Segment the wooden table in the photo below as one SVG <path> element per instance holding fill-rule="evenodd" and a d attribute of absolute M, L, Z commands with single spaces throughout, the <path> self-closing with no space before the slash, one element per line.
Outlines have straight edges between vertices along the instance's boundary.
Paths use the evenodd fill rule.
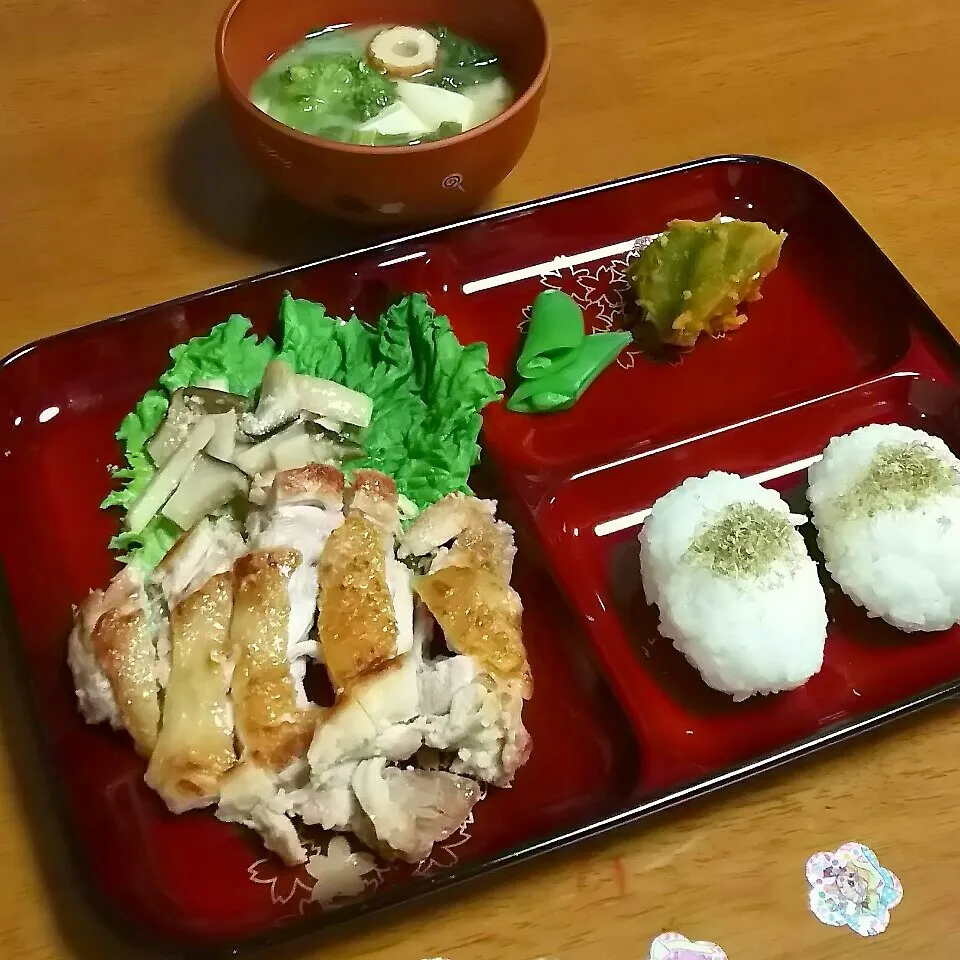
<path fill-rule="evenodd" d="M 954 957 L 960 955 L 960 819 L 954 812 L 960 792 L 960 725 L 949 707 L 632 830 L 510 873 L 403 919 L 376 925 L 351 943 L 299 944 L 270 956 L 394 960 L 507 960 L 619 958 L 645 960 L 651 938 L 667 928 L 722 944 L 732 960 Z M 711 153 L 752 152 L 772 155 L 806 167 L 839 194 L 954 331 L 960 332 L 960 81 L 956 66 L 960 20 L 947 0 L 543 0 L 554 34 L 555 66 L 537 135 L 522 163 L 494 199 L 501 205 Z M 36 337 L 286 263 L 306 260 L 351 243 L 349 233 L 330 229 L 264 189 L 238 156 L 216 108 L 211 42 L 222 0 L 0 0 L 0 354 Z M 0 788 L 0 954 L 3 958 L 131 957 L 95 924 L 69 887 L 70 876 L 43 822 L 48 813 L 27 755 L 14 771 L 10 756 L 23 733 L 7 710 Z M 819 924 L 807 910 L 803 866 L 808 855 L 852 839 L 867 842 L 902 880 L 906 895 L 887 932 L 874 941 Z"/>

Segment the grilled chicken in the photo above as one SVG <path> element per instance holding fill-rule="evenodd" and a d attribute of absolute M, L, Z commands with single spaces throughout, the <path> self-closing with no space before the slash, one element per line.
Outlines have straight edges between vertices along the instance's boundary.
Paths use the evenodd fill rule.
<path fill-rule="evenodd" d="M 75 624 L 69 640 L 68 660 L 73 674 L 81 713 L 90 724 L 107 721 L 116 729 L 127 729 L 140 755 L 149 757 L 156 743 L 160 718 L 156 639 L 158 631 L 157 620 L 139 572 L 128 567 L 119 573 L 104 591 L 92 591 L 76 612 Z"/>
<path fill-rule="evenodd" d="M 311 463 L 299 468 L 290 469 L 275 474 L 271 490 L 271 502 L 274 507 L 301 505 L 313 506 L 332 511 L 342 511 L 345 483 L 342 472 L 332 465 Z"/>
<path fill-rule="evenodd" d="M 186 596 L 200 587 L 213 576 L 230 570 L 236 558 L 246 550 L 245 544 L 236 525 L 227 519 L 212 520 L 204 518 L 178 540 L 174 546 L 164 557 L 151 576 L 151 580 L 161 591 L 170 611 Z"/>
<path fill-rule="evenodd" d="M 302 863 L 307 857 L 289 815 L 292 803 L 281 783 L 284 777 L 292 784 L 307 772 L 304 758 L 321 711 L 308 703 L 302 686 L 306 654 L 316 655 L 316 642 L 308 639 L 316 611 L 318 557 L 328 536 L 342 521 L 343 476 L 336 468 L 313 464 L 275 474 L 267 513 L 253 539 L 261 548 L 239 559 L 234 568 L 236 597 L 231 630 L 236 661 L 231 694 L 235 710 L 237 731 L 243 751 L 243 761 L 223 786 L 217 817 L 242 823 L 261 834 L 267 846 L 288 863 Z"/>
<path fill-rule="evenodd" d="M 473 780 L 447 772 L 387 767 L 385 757 L 367 759 L 359 764 L 352 778 L 352 786 L 366 821 L 357 823 L 356 831 L 367 844 L 389 858 L 398 857 L 412 863 L 418 863 L 427 857 L 435 844 L 447 838 L 460 827 L 481 795 L 480 788 Z"/>
<path fill-rule="evenodd" d="M 236 761 L 232 710 L 228 695 L 232 673 L 230 627 L 233 602 L 233 582 L 231 573 L 221 573 L 212 577 L 178 603 L 170 613 L 171 667 L 164 700 L 161 731 L 145 777 L 147 783 L 161 795 L 171 810 L 176 813 L 208 805 L 216 800 L 222 778 Z"/>
<path fill-rule="evenodd" d="M 453 493 L 432 504 L 417 517 L 402 537 L 398 551 L 398 556 L 425 556 L 455 539 L 463 530 L 486 517 L 493 518 L 496 506 L 495 502 L 483 500 L 457 493 Z"/>
<path fill-rule="evenodd" d="M 300 554 L 292 548 L 252 552 L 237 561 L 234 568 L 235 597 L 230 634 L 235 662 L 231 692 L 237 732 L 245 758 L 277 774 L 304 754 L 312 738 L 317 716 L 316 707 L 299 707 L 288 658 L 290 606 L 288 583 L 300 564 Z"/>
<path fill-rule="evenodd" d="M 288 548 L 250 553 L 238 560 L 233 570 L 236 592 L 231 630 L 235 663 L 231 694 L 243 760 L 223 784 L 216 816 L 221 820 L 238 822 L 260 833 L 267 847 L 289 863 L 305 862 L 307 854 L 288 815 L 291 803 L 281 785 L 281 774 L 293 779 L 305 766 L 302 761 L 320 713 L 316 706 L 299 706 L 296 682 L 288 658 L 290 603 L 288 587 L 301 562 L 299 552 Z"/>
<path fill-rule="evenodd" d="M 386 579 L 386 560 L 380 528 L 362 513 L 354 510 L 328 540 L 320 562 L 320 611 L 318 625 L 320 643 L 330 679 L 336 691 L 344 691 L 369 671 L 382 666 L 397 653 L 398 622 Z"/>
<path fill-rule="evenodd" d="M 456 501 L 456 520 L 464 523 L 451 547 L 436 557 L 429 574 L 415 579 L 415 590 L 441 628 L 448 646 L 458 657 L 433 664 L 422 680 L 431 700 L 434 713 L 424 712 L 423 726 L 426 745 L 439 749 L 455 749 L 459 753 L 451 769 L 506 787 L 529 755 L 530 739 L 520 719 L 522 701 L 532 696 L 532 680 L 521 635 L 522 604 L 509 583 L 515 551 L 512 529 L 483 508 Z M 425 530 L 432 522 L 428 515 L 435 509 L 446 515 L 433 526 L 446 534 L 452 529 L 450 497 L 428 508 L 418 520 Z M 475 675 L 471 677 L 465 659 L 472 665 Z"/>
<path fill-rule="evenodd" d="M 389 754 L 395 760 L 406 759 L 419 749 L 420 739 L 414 735 L 404 743 L 401 735 L 393 728 L 408 723 L 419 714 L 419 662 L 412 653 L 391 660 L 383 667 L 355 682 L 349 692 L 338 698 L 337 702 L 318 727 L 308 754 L 312 769 L 319 771 L 345 759 L 358 760 L 370 755 L 371 749 Z"/>
<path fill-rule="evenodd" d="M 387 764 L 409 760 L 424 742 L 419 726 L 422 641 L 415 643 L 412 592 L 409 571 L 394 558 L 394 534 L 399 525 L 395 488 L 386 478 L 365 471 L 347 492 L 348 514 L 344 524 L 330 536 L 321 559 L 318 633 L 328 671 L 338 696 L 336 705 L 319 724 L 308 754 L 311 772 L 310 786 L 295 795 L 295 810 L 307 823 L 318 823 L 329 829 L 352 830 L 387 855 L 418 862 L 434 845 L 461 825 L 480 792 L 472 782 L 445 772 L 403 771 Z"/>
<path fill-rule="evenodd" d="M 346 503 L 350 509 L 361 513 L 373 520 L 392 538 L 400 534 L 400 519 L 396 484 L 391 478 L 375 470 L 362 469 L 355 472 L 351 485 L 346 492 Z"/>
<path fill-rule="evenodd" d="M 318 823 L 329 829 L 351 829 L 359 810 L 351 785 L 352 774 L 361 761 L 386 751 L 393 760 L 405 759 L 417 751 L 422 741 L 417 731 L 399 729 L 416 716 L 418 701 L 417 661 L 409 652 L 413 644 L 413 604 L 409 572 L 393 557 L 393 529 L 399 525 L 395 487 L 388 477 L 369 471 L 359 471 L 345 497 L 350 507 L 345 522 L 330 535 L 320 560 L 318 636 L 324 662 L 338 699 L 319 725 L 308 753 L 311 772 L 310 787 L 297 796 L 297 811 L 307 823 Z"/>
<path fill-rule="evenodd" d="M 221 784 L 220 800 L 216 813 L 217 819 L 239 823 L 257 832 L 262 838 L 267 849 L 275 853 L 286 863 L 291 865 L 306 862 L 307 853 L 289 816 L 290 802 L 284 790 L 278 786 L 277 779 L 255 763 L 241 762 L 228 775 Z"/>
<path fill-rule="evenodd" d="M 515 548 L 512 528 L 495 520 L 495 503 L 455 494 L 426 509 L 403 535 L 394 481 L 373 470 L 358 470 L 349 486 L 334 466 L 312 465 L 273 472 L 259 485 L 244 539 L 232 521 L 204 519 L 180 539 L 149 579 L 128 568 L 103 592 L 94 592 L 77 610 L 68 652 L 84 717 L 129 730 L 140 752 L 151 758 L 145 779 L 175 813 L 217 803 L 217 818 L 251 828 L 288 864 L 308 859 L 292 817 L 336 831 L 351 831 L 384 856 L 418 862 L 462 824 L 482 792 L 476 780 L 507 786 L 529 753 L 529 739 L 519 714 L 533 687 L 521 636 L 521 601 L 510 585 Z M 308 657 L 323 660 L 337 699 L 331 708 L 308 702 L 302 682 Z M 428 657 L 430 635 L 438 623 L 452 656 Z M 398 556 L 417 558 L 425 575 L 415 578 Z M 426 770 L 426 753 L 448 754 Z"/>
<path fill-rule="evenodd" d="M 303 686 L 307 657 L 318 658 L 318 645 L 311 635 L 316 617 L 319 558 L 328 537 L 344 521 L 342 512 L 344 481 L 342 473 L 333 466 L 311 464 L 304 467 L 280 472 L 274 476 L 268 508 L 257 517 L 252 539 L 259 549 L 288 547 L 299 551 L 300 562 L 290 577 L 287 586 L 290 606 L 287 654 L 296 686 L 299 705 L 306 706 L 308 702 Z"/>

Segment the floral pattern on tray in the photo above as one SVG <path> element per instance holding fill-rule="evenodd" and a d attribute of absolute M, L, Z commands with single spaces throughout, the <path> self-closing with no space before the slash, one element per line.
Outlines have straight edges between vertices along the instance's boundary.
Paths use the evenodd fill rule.
<path fill-rule="evenodd" d="M 291 904 L 291 913 L 280 920 L 280 926 L 314 909 L 327 910 L 337 909 L 356 897 L 372 895 L 395 871 L 408 870 L 411 877 L 427 877 L 456 865 L 459 861 L 459 849 L 470 840 L 474 816 L 472 811 L 459 830 L 442 843 L 435 845 L 430 857 L 410 869 L 408 865 L 388 864 L 374 857 L 361 845 L 353 842 L 346 851 L 341 848 L 348 843 L 339 835 L 334 835 L 325 842 L 302 838 L 309 858 L 307 864 L 295 868 L 287 867 L 272 855 L 257 859 L 247 869 L 249 880 L 264 887 L 273 904 Z M 317 873 L 331 856 L 339 860 L 349 860 L 358 875 L 358 886 L 351 896 L 345 894 L 329 900 L 322 893 Z M 480 797 L 481 801 L 487 792 L 484 788 Z"/>
<path fill-rule="evenodd" d="M 622 329 L 625 307 L 630 288 L 626 273 L 630 261 L 640 253 L 650 238 L 640 238 L 625 256 L 608 259 L 584 266 L 565 266 L 540 276 L 541 285 L 546 288 L 560 290 L 570 296 L 583 311 L 587 334 Z M 619 366 L 629 369 L 633 368 L 640 353 L 635 347 L 629 346 L 621 352 L 616 361 Z M 531 306 L 524 308 L 520 329 L 524 330 L 529 322 Z"/>
<path fill-rule="evenodd" d="M 903 893 L 900 881 L 892 872 L 881 866 L 876 856 L 870 848 L 858 842 L 847 842 L 833 852 L 819 852 L 810 857 L 806 866 L 806 875 L 810 888 L 809 901 L 811 910 L 820 921 L 831 926 L 847 926 L 860 936 L 872 936 L 882 933 L 889 924 L 891 910 L 900 903 Z"/>

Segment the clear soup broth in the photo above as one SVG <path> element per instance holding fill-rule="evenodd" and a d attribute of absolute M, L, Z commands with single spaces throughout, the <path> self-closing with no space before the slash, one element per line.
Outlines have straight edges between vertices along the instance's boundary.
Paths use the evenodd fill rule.
<path fill-rule="evenodd" d="M 496 53 L 439 25 L 425 27 L 383 25 L 368 27 L 340 25 L 317 30 L 276 58 L 254 83 L 249 96 L 256 106 L 281 123 L 308 134 L 349 143 L 376 146 L 412 145 L 456 135 L 491 120 L 511 104 L 515 95 L 505 77 Z"/>

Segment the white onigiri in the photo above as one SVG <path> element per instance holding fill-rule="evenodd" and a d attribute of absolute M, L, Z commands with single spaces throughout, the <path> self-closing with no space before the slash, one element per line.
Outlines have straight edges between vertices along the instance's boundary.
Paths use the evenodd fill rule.
<path fill-rule="evenodd" d="M 827 624 L 824 593 L 815 566 L 796 527 L 806 519 L 791 514 L 783 498 L 758 482 L 727 473 L 712 472 L 703 478 L 691 478 L 655 502 L 640 534 L 641 573 L 647 602 L 658 605 L 661 631 L 700 673 L 707 684 L 739 701 L 757 693 L 768 694 L 799 687 L 822 667 Z"/>
<path fill-rule="evenodd" d="M 874 424 L 831 439 L 820 461 L 810 468 L 808 496 L 827 570 L 845 593 L 872 616 L 879 617 L 906 632 L 943 630 L 960 622 L 960 462 L 941 439 L 901 425 Z"/>

